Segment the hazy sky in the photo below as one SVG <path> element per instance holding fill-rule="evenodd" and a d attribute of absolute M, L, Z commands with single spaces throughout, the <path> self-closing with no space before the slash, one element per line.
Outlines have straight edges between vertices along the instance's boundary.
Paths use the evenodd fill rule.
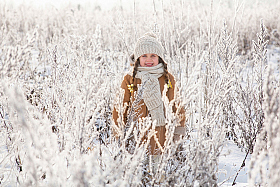
<path fill-rule="evenodd" d="M 4 0 L 0 0 L 0 2 L 2 1 L 10 3 L 13 3 L 20 4 L 24 2 L 29 4 L 30 3 L 37 6 L 43 6 L 47 4 L 51 4 L 57 7 L 61 6 L 59 5 L 64 5 L 70 2 L 72 3 L 79 4 L 84 4 L 89 2 L 93 5 L 100 5 L 103 10 L 108 10 L 115 6 L 120 5 L 121 5 L 125 8 L 133 8 L 134 2 L 135 1 L 137 5 L 137 6 L 141 6 L 145 7 L 149 6 L 153 6 L 153 0 Z M 276 2 L 279 0 L 238 0 L 236 1 L 240 3 L 243 1 L 246 6 L 250 6 L 253 3 L 259 2 L 270 3 Z M 195 0 L 195 1 L 203 2 L 208 3 L 211 1 L 209 0 Z M 165 3 L 175 2 L 176 0 L 174 0 L 164 0 Z M 227 0 L 232 4 L 234 4 L 235 0 Z M 156 3 L 161 3 L 162 0 L 154 0 Z M 185 2 L 189 2 L 194 1 L 194 0 L 183 0 L 184 1 Z M 220 0 L 214 0 L 214 3 L 220 2 Z M 178 0 L 177 1 L 181 1 L 182 1 L 182 0 Z"/>
<path fill-rule="evenodd" d="M 32 3 L 34 5 L 39 6 L 43 6 L 47 4 L 51 4 L 57 7 L 58 7 L 61 5 L 69 3 L 69 2 L 77 4 L 84 4 L 89 2 L 93 5 L 99 5 L 103 8 L 101 9 L 110 9 L 113 7 L 122 3 L 125 6 L 132 6 L 134 1 L 134 0 L 0 0 L 1 1 L 5 1 L 11 3 L 19 4 L 23 3 L 23 2 L 28 4 Z M 149 0 L 151 1 L 153 0 Z M 141 2 L 140 0 L 139 2 Z M 139 0 L 136 0 L 137 1 Z M 143 0 L 142 1 L 143 3 Z"/>

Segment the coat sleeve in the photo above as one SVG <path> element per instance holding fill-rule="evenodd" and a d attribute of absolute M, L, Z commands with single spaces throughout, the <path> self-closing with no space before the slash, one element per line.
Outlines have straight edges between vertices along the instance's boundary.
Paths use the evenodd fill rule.
<path fill-rule="evenodd" d="M 121 88 L 124 90 L 123 105 L 124 107 L 124 103 L 127 103 L 127 106 L 124 112 L 123 117 L 123 121 L 125 124 L 127 120 L 127 116 L 128 106 L 129 106 L 131 93 L 129 89 L 128 90 L 128 85 L 130 85 L 131 77 L 130 75 L 126 75 L 123 80 L 121 84 Z M 118 126 L 122 123 L 119 124 L 118 120 L 119 116 L 119 112 L 117 110 L 115 106 L 114 107 L 112 115 L 113 121 L 115 123 L 116 127 L 120 127 Z M 118 137 L 116 130 L 116 129 L 113 128 L 113 135 L 116 137 Z"/>
<path fill-rule="evenodd" d="M 180 134 L 181 135 L 184 136 L 186 132 L 185 125 L 185 119 L 186 121 L 185 114 L 185 109 L 182 107 L 179 108 L 178 116 L 180 120 L 179 121 L 180 125 L 176 127 L 175 126 L 174 136 L 174 140 L 179 139 Z M 175 91 L 176 87 L 176 83 L 174 78 L 175 77 L 170 74 L 169 76 L 172 87 L 171 86 L 169 92 L 170 90 L 169 97 L 170 101 L 174 99 Z M 174 102 L 173 108 L 172 108 L 174 113 L 176 113 L 178 109 L 177 108 Z"/>

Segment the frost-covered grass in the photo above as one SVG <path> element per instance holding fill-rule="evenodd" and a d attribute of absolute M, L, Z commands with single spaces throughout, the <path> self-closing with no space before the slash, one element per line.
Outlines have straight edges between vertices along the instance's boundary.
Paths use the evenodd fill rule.
<path fill-rule="evenodd" d="M 10 3 L 0 2 L 0 123 L 0 184 L 6 186 L 138 186 L 150 186 L 158 184 L 168 186 L 227 186 L 235 182 L 239 185 L 259 185 L 277 186 L 280 176 L 279 163 L 279 97 L 280 93 L 279 54 L 280 33 L 278 11 L 280 7 L 279 2 L 270 3 L 264 2 L 253 3 L 249 6 L 241 1 L 209 1 L 209 3 L 198 1 L 155 1 L 145 7 L 135 6 L 129 9 L 118 7 L 108 10 L 98 6 L 87 4 L 68 4 L 59 8 L 51 6 L 35 8 L 31 5 L 12 6 Z M 129 128 L 134 139 L 130 152 L 124 145 L 125 135 L 118 142 L 111 134 L 113 124 L 111 120 L 112 110 L 115 105 L 122 112 L 120 82 L 130 68 L 129 55 L 133 52 L 134 44 L 137 38 L 148 31 L 155 31 L 166 50 L 165 58 L 169 69 L 177 80 L 178 93 L 175 102 L 179 101 L 186 111 L 186 135 L 177 144 L 172 141 L 172 132 L 177 122 L 176 117 L 169 112 L 167 116 L 168 136 L 158 170 L 153 174 L 147 165 L 148 157 L 145 151 L 148 142 L 142 143 L 141 138 L 146 129 L 154 124 L 148 119 L 138 124 L 138 129 Z M 166 111 L 172 111 L 168 102 L 164 99 Z M 246 156 L 246 167 L 240 168 Z M 150 131 L 148 136 L 153 136 L 154 132 Z"/>

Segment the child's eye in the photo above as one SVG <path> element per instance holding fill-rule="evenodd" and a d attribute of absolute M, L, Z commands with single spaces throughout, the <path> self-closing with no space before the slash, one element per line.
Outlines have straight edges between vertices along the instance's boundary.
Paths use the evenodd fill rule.
<path fill-rule="evenodd" d="M 142 55 L 142 57 L 147 57 L 147 55 Z"/>

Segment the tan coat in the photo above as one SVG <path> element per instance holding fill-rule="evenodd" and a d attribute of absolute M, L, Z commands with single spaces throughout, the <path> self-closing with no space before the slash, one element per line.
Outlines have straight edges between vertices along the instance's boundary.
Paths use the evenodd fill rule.
<path fill-rule="evenodd" d="M 124 79 L 121 85 L 121 88 L 125 90 L 124 95 L 123 103 L 127 103 L 129 108 L 130 104 L 130 98 L 132 95 L 132 103 L 135 99 L 134 96 L 134 92 L 138 90 L 137 85 L 141 83 L 141 79 L 135 78 L 133 83 L 132 80 L 132 76 L 128 74 L 124 77 Z M 185 132 L 183 127 L 185 127 L 185 112 L 183 108 L 182 107 L 179 113 L 181 118 L 180 125 L 181 127 L 176 128 L 175 131 L 174 136 L 175 136 L 184 135 Z M 169 100 L 170 101 L 174 99 L 175 81 L 174 77 L 169 72 L 169 77 L 171 84 L 168 89 L 166 94 Z M 156 127 L 157 137 L 162 147 L 164 146 L 166 129 L 165 126 L 161 126 L 163 127 Z M 160 154 L 161 152 L 156 150 L 159 150 L 154 138 L 151 138 L 150 143 L 150 154 L 154 155 L 156 154 Z M 138 104 L 142 105 L 140 109 L 139 114 L 142 115 L 137 117 L 144 117 L 148 116 L 148 110 L 143 100 Z M 159 80 L 161 93 L 162 93 L 165 84 L 165 76 L 161 76 L 158 80 Z M 113 114 L 113 119 L 116 125 L 118 125 L 117 121 L 118 117 L 118 113 L 114 107 Z M 123 118 L 125 124 L 127 121 L 127 116 L 128 108 L 127 108 L 124 114 Z M 134 85 L 133 90 L 128 87 L 132 84 Z M 176 112 L 176 108 L 177 107 L 173 106 L 173 112 Z M 114 131 L 114 134 L 117 138 L 117 135 Z"/>

